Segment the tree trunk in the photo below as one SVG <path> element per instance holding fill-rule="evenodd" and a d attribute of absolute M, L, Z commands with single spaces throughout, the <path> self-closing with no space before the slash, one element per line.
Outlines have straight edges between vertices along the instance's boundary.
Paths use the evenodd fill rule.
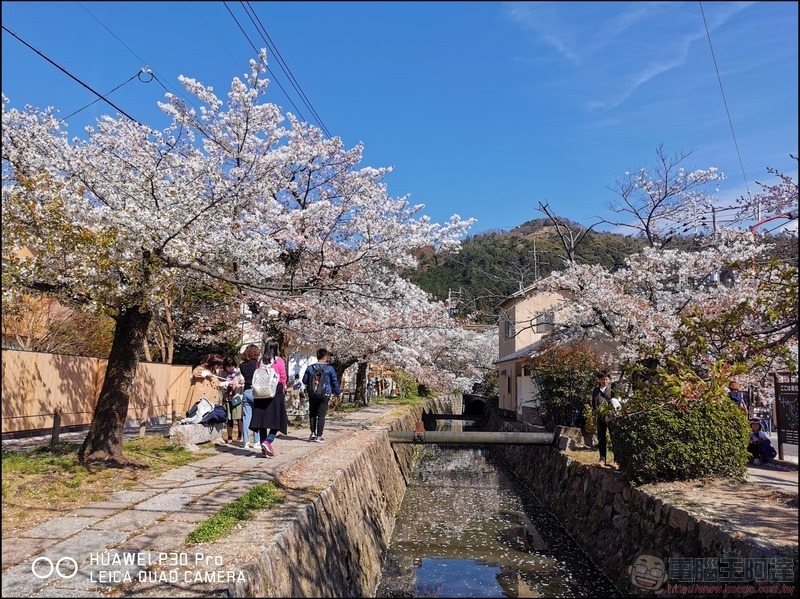
<path fill-rule="evenodd" d="M 356 376 L 355 399 L 356 404 L 361 406 L 366 405 L 366 387 L 368 368 L 368 362 L 364 361 L 358 363 L 358 367 Z"/>
<path fill-rule="evenodd" d="M 111 462 L 122 466 L 131 462 L 122 455 L 123 430 L 139 359 L 139 353 L 142 349 L 152 314 L 149 310 L 141 310 L 139 306 L 122 308 L 117 316 L 112 347 L 108 361 L 104 382 L 98 398 L 90 428 L 78 455 L 80 462 L 94 461 Z"/>

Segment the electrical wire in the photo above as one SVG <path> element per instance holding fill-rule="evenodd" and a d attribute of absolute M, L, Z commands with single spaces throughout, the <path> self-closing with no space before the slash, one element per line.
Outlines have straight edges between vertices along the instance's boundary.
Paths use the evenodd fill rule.
<path fill-rule="evenodd" d="M 712 58 L 722 96 L 723 102 L 727 116 L 740 166 L 744 180 L 749 199 L 751 196 L 748 183 L 743 164 L 730 113 L 725 95 L 721 78 L 711 40 L 710 33 L 702 5 L 702 2 L 698 2 L 700 9 L 708 40 Z"/>
<path fill-rule="evenodd" d="M 111 106 L 121 114 L 130 120 L 140 125 L 141 123 L 108 99 L 102 94 L 97 91 L 51 59 L 23 39 L 4 25 L 2 25 L 2 29 L 6 31 L 30 49 L 32 50 L 75 81 L 97 96 L 102 100 Z"/>
<path fill-rule="evenodd" d="M 274 72 L 268 66 L 267 70 L 272 73 L 273 79 L 288 100 L 294 108 L 297 114 L 303 121 L 307 121 L 299 109 L 276 77 Z M 223 0 L 223 4 L 226 8 L 231 16 L 234 20 L 242 33 L 250 44 L 257 56 L 259 51 L 249 37 L 236 17 L 228 6 L 227 2 Z"/>
<path fill-rule="evenodd" d="M 143 64 L 148 64 L 148 62 L 144 60 L 121 39 L 95 15 L 79 1 L 77 3 L 93 18 L 136 58 Z M 196 108 L 198 107 L 179 90 L 168 84 L 170 88 L 168 91 L 176 94 L 182 97 L 183 99 Z M 156 77 L 157 73 L 151 68 L 152 73 L 159 83 L 164 87 L 160 77 Z"/>
<path fill-rule="evenodd" d="M 138 72 L 126 81 L 117 86 L 105 94 L 107 97 L 134 79 L 138 78 L 142 72 L 142 68 Z M 101 100 L 99 98 L 66 116 L 61 119 L 63 121 L 67 120 L 73 116 L 95 104 Z"/>
<path fill-rule="evenodd" d="M 214 29 L 208 22 L 202 14 L 197 6 L 195 2 L 191 2 L 191 3 L 200 17 L 205 23 L 209 29 L 232 60 L 236 66 L 237 70 L 240 67 L 238 62 L 231 52 L 223 42 Z"/>
<path fill-rule="evenodd" d="M 333 137 L 303 90 L 271 37 L 249 1 L 245 2 L 240 1 L 240 3 L 261 35 L 264 41 L 272 51 L 279 65 L 288 78 L 290 82 L 301 98 L 303 102 L 313 114 L 321 128 L 328 137 Z"/>

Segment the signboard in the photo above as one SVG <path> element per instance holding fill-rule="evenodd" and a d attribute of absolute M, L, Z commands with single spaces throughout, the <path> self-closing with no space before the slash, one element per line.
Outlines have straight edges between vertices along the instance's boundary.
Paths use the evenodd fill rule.
<path fill-rule="evenodd" d="M 775 396 L 774 405 L 778 443 L 779 459 L 783 459 L 782 445 L 785 443 L 798 445 L 798 382 L 779 382 L 779 375 L 775 374 Z"/>

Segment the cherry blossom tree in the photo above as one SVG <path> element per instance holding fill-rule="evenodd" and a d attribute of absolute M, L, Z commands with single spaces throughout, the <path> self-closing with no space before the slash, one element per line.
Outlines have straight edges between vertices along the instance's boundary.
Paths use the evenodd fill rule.
<path fill-rule="evenodd" d="M 635 362 L 645 355 L 655 353 L 665 355 L 679 352 L 686 342 L 679 334 L 689 319 L 693 319 L 695 329 L 704 328 L 707 332 L 704 354 L 698 355 L 695 364 L 699 367 L 707 358 L 746 364 L 747 378 L 754 382 L 764 378 L 769 370 L 777 367 L 795 369 L 797 362 L 797 266 L 770 259 L 771 245 L 746 230 L 726 229 L 718 231 L 703 249 L 693 252 L 648 248 L 627 260 L 626 267 L 613 272 L 594 266 L 576 265 L 547 279 L 543 284 L 551 290 L 568 290 L 571 298 L 565 305 L 561 326 L 612 339 L 618 344 L 617 362 Z M 721 281 L 718 275 L 724 267 L 731 282 Z"/>
<path fill-rule="evenodd" d="M 613 219 L 602 219 L 604 223 L 630 230 L 645 237 L 651 247 L 664 248 L 682 231 L 694 228 L 700 230 L 710 225 L 702 217 L 711 212 L 713 196 L 706 191 L 708 187 L 725 178 L 715 167 L 688 171 L 680 165 L 690 156 L 692 152 L 681 152 L 670 156 L 661 144 L 656 150 L 657 160 L 650 166 L 627 172 L 617 180 L 613 190 L 619 197 L 607 203 L 607 208 L 618 216 Z"/>
<path fill-rule="evenodd" d="M 373 269 L 371 280 L 362 284 L 360 293 L 337 294 L 334 302 L 331 297 L 311 292 L 283 299 L 279 307 L 282 317 L 277 321 L 286 335 L 299 345 L 325 346 L 334 353 L 333 364 L 339 374 L 352 365 L 358 363 L 363 376 L 357 376 L 356 400 L 363 394 L 368 363 L 386 363 L 403 369 L 416 378 L 418 382 L 436 390 L 451 391 L 457 388 L 456 379 L 475 375 L 471 354 L 462 361 L 441 359 L 447 353 L 444 348 L 449 347 L 449 352 L 456 353 L 456 348 L 475 344 L 460 323 L 452 318 L 445 304 L 431 299 L 425 292 L 390 269 Z M 496 358 L 497 343 L 485 354 L 491 359 Z M 483 364 L 485 359 L 473 363 Z"/>
<path fill-rule="evenodd" d="M 115 316 L 116 326 L 106 374 L 89 432 L 79 454 L 80 460 L 126 461 L 121 451 L 122 433 L 136 368 L 155 305 L 161 305 L 181 272 L 252 292 L 278 302 L 312 293 L 332 304 L 348 294 L 359 294 L 377 267 L 413 268 L 415 247 L 455 248 L 473 221 L 454 216 L 445 224 L 434 224 L 404 198 L 391 198 L 383 181 L 388 170 L 360 166 L 362 147 L 346 149 L 339 138 L 325 139 L 320 131 L 263 100 L 268 84 L 264 51 L 244 80 L 234 77 L 226 104 L 209 88 L 187 77 L 180 80 L 203 106 L 197 110 L 171 94 L 161 106 L 174 122 L 161 132 L 125 118 L 102 117 L 84 140 L 69 139 L 51 110 L 9 109 L 3 98 L 3 254 L 8 284 L 53 293 L 63 301 L 109 311 Z M 26 245 L 34 256 L 25 260 L 13 252 Z"/>

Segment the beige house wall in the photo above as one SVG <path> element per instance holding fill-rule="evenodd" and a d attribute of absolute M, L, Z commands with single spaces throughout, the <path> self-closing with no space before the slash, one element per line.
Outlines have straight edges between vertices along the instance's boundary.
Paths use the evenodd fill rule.
<path fill-rule="evenodd" d="M 533 320 L 550 311 L 554 312 L 554 324 L 562 319 L 568 308 L 564 301 L 570 298 L 566 292 L 542 292 L 529 289 L 507 299 L 500 307 L 499 330 L 499 354 L 501 358 L 511 355 L 540 340 L 546 335 L 547 331 L 537 332 L 536 327 L 531 324 Z M 499 371 L 498 384 L 499 409 L 520 415 L 523 403 L 530 400 L 532 392 L 531 387 L 525 379 L 524 367 L 525 357 L 519 357 L 514 359 L 496 363 Z"/>
<path fill-rule="evenodd" d="M 10 350 L 3 349 L 2 354 L 2 434 L 52 428 L 54 411 L 61 409 L 61 427 L 89 425 L 103 382 L 108 360 L 102 359 Z M 181 418 L 187 409 L 184 405 L 190 381 L 191 366 L 139 362 L 126 420 L 139 423 L 171 420 L 173 411 Z"/>

